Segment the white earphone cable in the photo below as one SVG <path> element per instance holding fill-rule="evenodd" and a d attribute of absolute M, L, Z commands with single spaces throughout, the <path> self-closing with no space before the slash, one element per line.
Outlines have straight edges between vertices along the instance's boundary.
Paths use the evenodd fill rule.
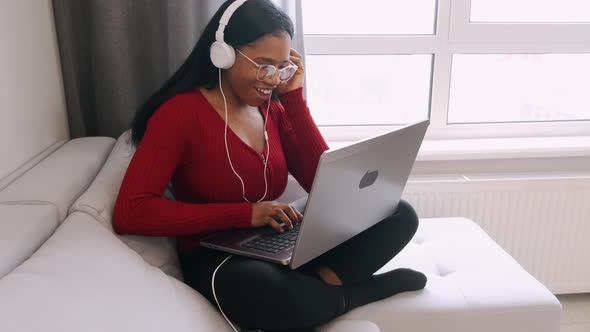
<path fill-rule="evenodd" d="M 245 186 L 243 180 L 240 176 L 236 171 L 231 160 L 227 140 L 228 118 L 228 114 L 227 103 L 225 95 L 223 91 L 222 84 L 222 80 L 221 69 L 218 70 L 219 76 L 219 85 L 222 96 L 223 97 L 225 113 L 225 124 L 224 137 L 225 145 L 229 163 L 231 168 L 233 172 L 238 178 L 241 184 L 242 188 L 242 196 L 246 202 L 252 203 L 245 196 Z M 270 97 L 269 99 L 267 109 L 265 116 L 264 125 L 264 135 L 267 147 L 267 156 L 264 161 L 264 173 L 263 173 L 265 184 L 265 191 L 263 196 L 256 202 L 260 202 L 266 197 L 268 190 L 267 173 L 267 169 L 268 163 L 270 156 L 270 145 L 266 128 L 270 106 Z"/>
<path fill-rule="evenodd" d="M 230 258 L 234 255 L 230 255 L 223 261 L 221 263 L 214 271 L 212 278 L 212 282 L 211 283 L 213 295 L 218 307 L 220 310 L 223 316 L 235 332 L 239 332 L 225 314 L 222 310 L 216 295 L 214 283 L 216 274 L 218 269 Z"/>

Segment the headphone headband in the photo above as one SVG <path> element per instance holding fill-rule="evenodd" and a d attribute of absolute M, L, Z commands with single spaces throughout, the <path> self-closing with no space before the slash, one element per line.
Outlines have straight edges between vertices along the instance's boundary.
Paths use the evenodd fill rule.
<path fill-rule="evenodd" d="M 237 0 L 228 6 L 228 7 L 225 11 L 220 20 L 218 29 L 215 35 L 216 37 L 216 41 L 223 42 L 224 42 L 224 31 L 231 17 L 238 8 L 248 0 Z"/>
<path fill-rule="evenodd" d="M 224 41 L 224 30 L 235 11 L 248 0 L 236 0 L 228 6 L 220 19 L 218 30 L 216 31 L 215 36 L 216 41 L 210 46 L 210 59 L 214 66 L 221 69 L 228 69 L 232 67 L 235 61 L 235 49 Z"/>

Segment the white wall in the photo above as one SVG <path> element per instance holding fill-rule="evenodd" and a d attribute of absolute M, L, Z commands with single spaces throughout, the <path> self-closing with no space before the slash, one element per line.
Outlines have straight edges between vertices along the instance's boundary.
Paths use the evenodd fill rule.
<path fill-rule="evenodd" d="M 57 141 L 69 139 L 61 70 L 52 10 L 51 0 L 0 0 L 0 180 L 37 154 Z"/>

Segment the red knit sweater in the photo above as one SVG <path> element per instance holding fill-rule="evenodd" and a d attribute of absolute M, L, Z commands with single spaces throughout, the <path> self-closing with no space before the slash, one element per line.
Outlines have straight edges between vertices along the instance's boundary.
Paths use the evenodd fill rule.
<path fill-rule="evenodd" d="M 224 121 L 198 89 L 190 92 L 177 95 L 166 102 L 153 114 L 148 123 L 146 131 L 131 160 L 121 185 L 113 213 L 113 226 L 116 233 L 155 236 L 173 236 L 178 238 L 178 252 L 189 252 L 197 249 L 201 238 L 212 231 L 251 227 L 252 203 L 243 201 L 241 184 L 231 169 L 227 157 L 224 140 Z M 286 189 L 288 171 L 292 174 L 303 188 L 309 193 L 320 156 L 328 147 L 312 118 L 300 88 L 280 96 L 280 103 L 272 100 L 269 113 L 267 127 L 270 149 L 270 156 L 267 172 L 269 189 L 265 200 L 276 200 Z M 228 127 L 228 145 L 233 166 L 244 181 L 247 199 L 254 202 L 264 195 L 263 158 Z M 167 199 L 162 196 L 171 181 L 176 202 Z M 267 103 L 259 108 L 265 116 Z M 265 146 L 264 157 L 269 155 Z"/>

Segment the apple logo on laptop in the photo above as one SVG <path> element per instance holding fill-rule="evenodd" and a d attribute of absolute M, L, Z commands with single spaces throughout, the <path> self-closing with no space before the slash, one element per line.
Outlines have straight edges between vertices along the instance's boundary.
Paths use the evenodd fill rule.
<path fill-rule="evenodd" d="M 378 176 L 378 170 L 374 170 L 376 171 L 367 171 L 362 178 L 359 184 L 359 189 L 361 189 L 369 186 L 373 184 L 376 180 Z"/>

